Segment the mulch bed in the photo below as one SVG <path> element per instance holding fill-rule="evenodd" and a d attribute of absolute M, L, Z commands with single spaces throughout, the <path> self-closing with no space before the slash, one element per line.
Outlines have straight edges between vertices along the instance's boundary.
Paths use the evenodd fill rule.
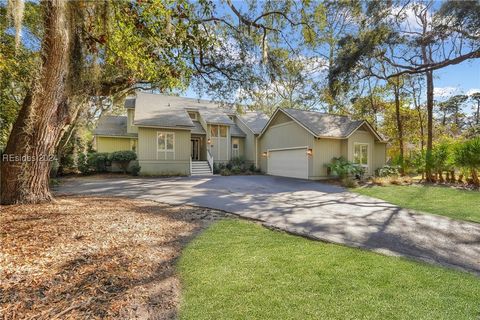
<path fill-rule="evenodd" d="M 223 213 L 207 209 L 179 206 L 170 206 L 150 201 L 94 197 L 61 197 L 51 204 L 6 206 L 0 207 L 1 268 L 0 289 L 0 314 L 5 319 L 91 319 L 100 318 L 123 319 L 170 319 L 176 316 L 179 299 L 180 282 L 175 272 L 175 262 L 184 246 L 197 234 L 214 220 L 222 218 Z"/>

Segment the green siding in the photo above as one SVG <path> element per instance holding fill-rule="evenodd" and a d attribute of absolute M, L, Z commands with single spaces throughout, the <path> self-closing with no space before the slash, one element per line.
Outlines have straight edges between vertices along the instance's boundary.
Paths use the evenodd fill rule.
<path fill-rule="evenodd" d="M 375 170 L 384 166 L 386 162 L 386 143 L 383 143 L 375 142 L 374 146 L 373 165 L 373 174 Z"/>
<path fill-rule="evenodd" d="M 133 125 L 134 115 L 134 109 L 128 109 L 127 112 L 127 132 L 130 133 L 138 133 L 138 127 Z"/>
<path fill-rule="evenodd" d="M 253 163 L 255 162 L 256 154 L 256 137 L 244 123 L 237 119 L 236 118 L 236 123 L 241 130 L 246 134 L 246 136 L 244 140 L 244 149 L 245 147 L 244 156 L 246 161 L 249 162 Z"/>
<path fill-rule="evenodd" d="M 231 148 L 230 143 L 230 129 L 227 125 L 227 133 L 226 137 L 213 137 L 210 135 L 211 131 L 211 126 L 210 123 L 207 127 L 207 139 L 210 139 L 210 144 L 208 147 L 213 158 L 215 162 L 229 162 L 231 154 L 230 149 Z M 215 126 L 217 125 L 212 125 Z"/>
<path fill-rule="evenodd" d="M 315 139 L 315 145 L 313 149 L 313 172 L 309 179 L 319 179 L 328 177 L 326 165 L 329 164 L 334 157 L 340 157 L 341 153 L 342 140 L 334 139 Z"/>
<path fill-rule="evenodd" d="M 190 168 L 190 156 L 191 150 L 190 131 L 184 130 L 172 129 L 152 128 L 140 127 L 138 130 L 138 160 L 141 167 L 141 174 L 156 175 L 188 175 Z M 172 132 L 175 134 L 174 143 L 174 153 L 168 152 L 157 152 L 157 132 Z"/>
<path fill-rule="evenodd" d="M 131 150 L 133 141 L 134 139 L 128 138 L 112 137 L 108 137 L 96 136 L 96 148 L 97 152 L 104 152 L 109 153 L 119 151 Z"/>

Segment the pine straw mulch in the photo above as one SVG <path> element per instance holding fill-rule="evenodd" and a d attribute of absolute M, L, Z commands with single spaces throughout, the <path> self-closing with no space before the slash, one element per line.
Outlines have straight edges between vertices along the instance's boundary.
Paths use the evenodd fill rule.
<path fill-rule="evenodd" d="M 170 206 L 149 201 L 93 197 L 60 197 L 52 204 L 7 206 L 0 207 L 1 266 L 0 291 L 0 316 L 4 319 L 90 319 L 101 318 L 124 319 L 175 319 L 179 298 L 179 280 L 175 272 L 175 262 L 186 243 L 213 221 L 222 217 L 223 213 L 207 209 L 179 206 Z"/>

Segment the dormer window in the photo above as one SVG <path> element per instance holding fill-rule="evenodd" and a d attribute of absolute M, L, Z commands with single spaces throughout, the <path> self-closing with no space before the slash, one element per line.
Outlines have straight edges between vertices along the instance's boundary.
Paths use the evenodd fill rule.
<path fill-rule="evenodd" d="M 195 112 L 188 112 L 188 114 L 192 120 L 196 120 L 194 121 L 198 120 L 197 117 L 197 113 Z"/>

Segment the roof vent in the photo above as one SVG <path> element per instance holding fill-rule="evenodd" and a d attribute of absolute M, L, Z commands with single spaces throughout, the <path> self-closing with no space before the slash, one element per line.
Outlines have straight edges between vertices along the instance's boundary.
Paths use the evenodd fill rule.
<path fill-rule="evenodd" d="M 172 104 L 168 103 L 168 107 L 171 107 L 171 105 Z"/>

